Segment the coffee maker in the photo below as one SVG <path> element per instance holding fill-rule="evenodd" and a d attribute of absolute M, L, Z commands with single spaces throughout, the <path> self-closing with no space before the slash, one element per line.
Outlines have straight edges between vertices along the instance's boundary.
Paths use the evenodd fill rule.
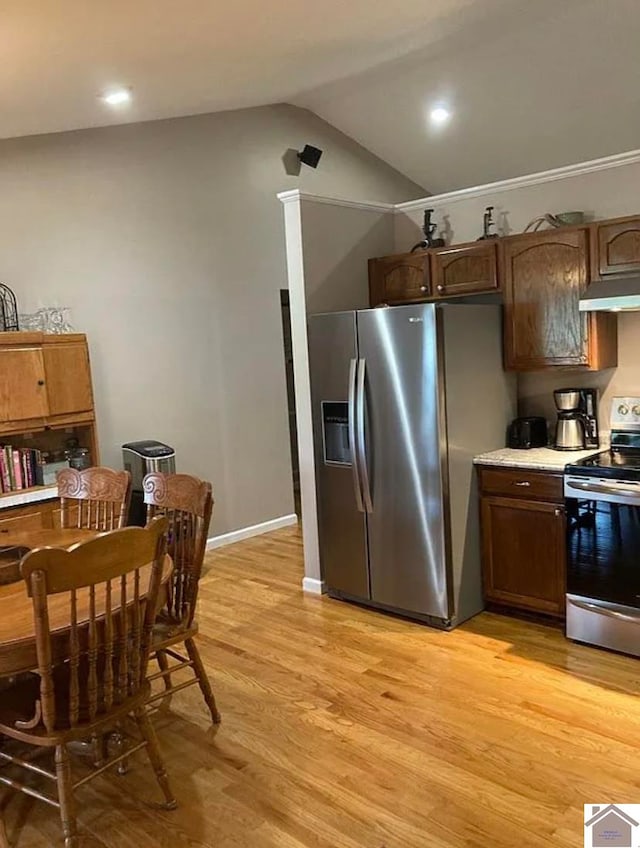
<path fill-rule="evenodd" d="M 553 391 L 557 412 L 557 419 L 554 442 L 554 449 L 559 450 L 580 450 L 599 447 L 599 439 L 597 419 L 597 389 L 576 389 L 566 388 Z"/>

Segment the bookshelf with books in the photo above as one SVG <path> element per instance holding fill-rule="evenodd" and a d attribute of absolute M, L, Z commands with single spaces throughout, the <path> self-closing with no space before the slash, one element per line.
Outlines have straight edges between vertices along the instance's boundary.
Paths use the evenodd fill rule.
<path fill-rule="evenodd" d="M 81 334 L 50 335 L 36 332 L 0 332 L 0 530 L 28 530 L 55 525 L 58 509 L 55 472 L 66 465 L 66 452 L 76 446 L 87 448 L 91 464 L 99 464 L 90 365 L 86 337 Z"/>

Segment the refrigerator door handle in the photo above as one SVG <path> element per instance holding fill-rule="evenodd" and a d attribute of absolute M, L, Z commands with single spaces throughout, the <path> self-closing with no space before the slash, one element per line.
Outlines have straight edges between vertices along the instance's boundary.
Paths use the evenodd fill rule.
<path fill-rule="evenodd" d="M 357 443 L 357 426 L 356 422 L 357 408 L 356 398 L 357 396 L 357 379 L 358 361 L 354 358 L 350 360 L 349 375 L 348 420 L 348 434 L 351 451 L 351 462 L 354 492 L 357 508 L 359 512 L 365 512 L 364 508 L 359 470 Z"/>
<path fill-rule="evenodd" d="M 362 482 L 362 493 L 365 509 L 368 514 L 374 513 L 370 486 L 369 471 L 367 463 L 365 432 L 365 386 L 366 360 L 362 358 L 358 360 L 356 399 L 356 421 L 357 427 L 356 440 L 358 460 L 360 468 L 360 474 Z"/>

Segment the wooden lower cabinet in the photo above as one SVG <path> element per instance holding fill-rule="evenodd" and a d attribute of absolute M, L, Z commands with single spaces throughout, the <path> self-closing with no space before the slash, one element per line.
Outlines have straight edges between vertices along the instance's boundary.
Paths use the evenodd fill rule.
<path fill-rule="evenodd" d="M 559 618 L 564 618 L 566 583 L 566 517 L 563 501 L 550 502 L 526 495 L 518 496 L 488 494 L 483 484 L 483 472 L 480 470 L 483 580 L 485 602 L 503 607 L 540 613 Z M 557 485 L 559 475 L 548 475 L 537 472 L 527 472 L 526 479 L 540 478 L 533 491 L 552 491 Z M 501 471 L 487 469 L 488 480 L 495 486 L 495 476 L 503 473 L 506 486 L 512 481 L 516 472 L 512 468 Z"/>
<path fill-rule="evenodd" d="M 22 506 L 4 508 L 0 508 L 0 546 L 2 542 L 2 532 L 26 532 L 39 529 L 47 529 L 53 527 L 54 510 L 58 507 L 58 499 L 38 502 Z"/>

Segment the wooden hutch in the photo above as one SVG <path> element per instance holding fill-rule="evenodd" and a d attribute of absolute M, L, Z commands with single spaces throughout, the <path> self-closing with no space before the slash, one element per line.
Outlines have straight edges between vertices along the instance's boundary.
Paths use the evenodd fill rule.
<path fill-rule="evenodd" d="M 33 448 L 51 455 L 60 455 L 69 439 L 75 437 L 80 445 L 89 449 L 92 464 L 99 464 L 91 373 L 86 335 L 80 334 L 46 334 L 38 332 L 1 332 L 0 337 L 0 446 L 9 444 L 14 448 Z M 28 530 L 58 526 L 59 514 L 56 485 L 52 484 L 32 487 L 0 494 L 0 530 Z"/>

